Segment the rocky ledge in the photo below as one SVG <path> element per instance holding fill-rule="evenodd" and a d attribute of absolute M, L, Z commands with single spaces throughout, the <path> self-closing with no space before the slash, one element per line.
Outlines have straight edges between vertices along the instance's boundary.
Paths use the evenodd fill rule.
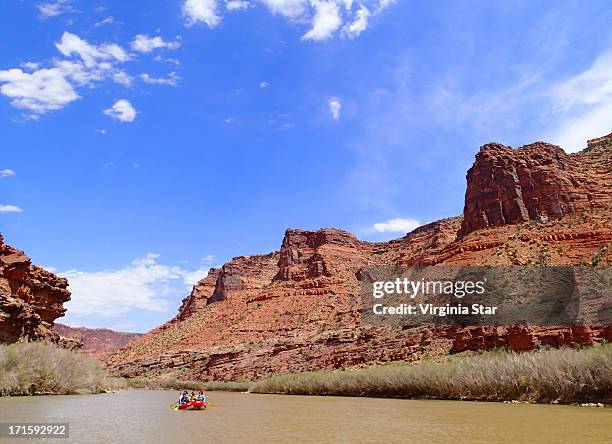
<path fill-rule="evenodd" d="M 47 340 L 71 348 L 75 348 L 80 346 L 79 342 L 68 338 L 63 338 L 52 329 L 55 320 L 65 314 L 66 310 L 62 305 L 70 299 L 70 293 L 67 289 L 68 285 L 67 280 L 47 271 L 42 268 L 32 264 L 30 258 L 22 251 L 16 249 L 4 243 L 4 239 L 0 233 L 0 343 L 11 343 L 19 341 Z"/>

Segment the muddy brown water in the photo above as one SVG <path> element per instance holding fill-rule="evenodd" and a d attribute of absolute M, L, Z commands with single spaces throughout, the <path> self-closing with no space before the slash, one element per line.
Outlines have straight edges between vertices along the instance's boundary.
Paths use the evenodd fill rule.
<path fill-rule="evenodd" d="M 210 392 L 207 397 L 217 405 L 205 411 L 175 411 L 169 407 L 178 394 L 170 391 L 129 390 L 113 394 L 0 398 L 0 422 L 68 422 L 70 426 L 70 439 L 18 439 L 13 442 L 94 443 L 295 443 L 307 442 L 328 443 L 396 443 L 419 442 L 458 443 L 520 442 L 581 443 L 612 442 L 612 409 L 560 406 L 444 401 L 266 395 L 240 393 Z"/>

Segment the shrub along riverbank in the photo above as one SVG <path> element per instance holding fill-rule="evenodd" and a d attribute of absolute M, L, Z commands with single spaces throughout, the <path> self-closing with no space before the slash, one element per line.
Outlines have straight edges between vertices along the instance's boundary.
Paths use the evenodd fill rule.
<path fill-rule="evenodd" d="M 516 400 L 532 402 L 560 403 L 593 402 L 612 403 L 612 345 L 606 344 L 588 349 L 555 349 L 518 353 L 501 350 L 485 352 L 470 356 L 452 355 L 441 362 L 427 361 L 415 364 L 397 363 L 353 370 L 311 372 L 279 375 L 254 383 L 248 391 L 255 393 L 355 396 L 502 401 Z"/>
<path fill-rule="evenodd" d="M 122 380 L 109 377 L 100 362 L 75 352 L 60 348 L 46 343 L 37 342 L 35 343 L 18 343 L 0 347 L 0 396 L 46 394 L 85 394 L 98 393 L 121 388 L 125 385 Z"/>

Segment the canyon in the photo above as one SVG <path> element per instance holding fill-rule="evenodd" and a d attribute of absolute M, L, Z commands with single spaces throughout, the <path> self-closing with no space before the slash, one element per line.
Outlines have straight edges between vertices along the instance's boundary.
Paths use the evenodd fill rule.
<path fill-rule="evenodd" d="M 317 230 L 287 229 L 279 250 L 267 254 L 236 257 L 221 267 L 210 270 L 207 277 L 196 284 L 174 318 L 107 357 L 106 364 L 115 374 L 128 377 L 144 376 L 207 380 L 256 379 L 279 373 L 370 365 L 397 360 L 416 360 L 442 354 L 507 346 L 515 350 L 529 350 L 540 346 L 591 345 L 612 340 L 611 326 L 528 326 L 524 325 L 471 327 L 443 326 L 411 328 L 365 325 L 360 322 L 360 286 L 365 268 L 380 265 L 418 266 L 507 265 L 574 265 L 609 266 L 612 258 L 612 139 L 611 135 L 587 141 L 587 147 L 579 153 L 567 154 L 559 146 L 538 142 L 516 149 L 496 143 L 483 145 L 468 173 L 463 215 L 425 224 L 399 239 L 377 243 L 364 242 L 344 230 L 328 228 Z"/>
<path fill-rule="evenodd" d="M 73 327 L 59 323 L 55 323 L 53 327 L 53 331 L 59 334 L 61 337 L 74 339 L 82 344 L 79 351 L 83 354 L 96 358 L 102 359 L 107 355 L 125 346 L 134 339 L 142 335 L 137 333 L 120 332 L 104 328 L 95 328 Z"/>

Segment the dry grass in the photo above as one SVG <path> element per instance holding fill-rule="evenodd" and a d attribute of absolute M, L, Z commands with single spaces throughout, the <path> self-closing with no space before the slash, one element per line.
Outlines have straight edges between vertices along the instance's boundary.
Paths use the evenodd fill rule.
<path fill-rule="evenodd" d="M 38 343 L 18 343 L 0 347 L 0 396 L 15 395 L 50 394 L 74 394 L 97 393 L 122 388 L 122 381 L 109 377 L 105 370 L 99 362 L 75 352 L 59 348 L 51 344 Z"/>
<path fill-rule="evenodd" d="M 612 344 L 585 349 L 567 349 L 543 350 L 520 354 L 506 351 L 487 352 L 471 356 L 454 356 L 442 363 L 426 362 L 415 364 L 404 363 L 347 371 L 324 371 L 279 375 L 255 383 L 250 387 L 251 392 L 262 393 L 413 398 L 481 400 L 519 400 L 533 402 L 597 402 L 612 403 Z"/>
<path fill-rule="evenodd" d="M 125 380 L 127 387 L 137 389 L 162 390 L 181 390 L 196 391 L 202 389 L 210 391 L 247 391 L 252 383 L 248 381 L 214 381 L 210 382 L 194 381 L 185 381 L 173 378 L 152 379 L 146 378 L 133 378 Z"/>

